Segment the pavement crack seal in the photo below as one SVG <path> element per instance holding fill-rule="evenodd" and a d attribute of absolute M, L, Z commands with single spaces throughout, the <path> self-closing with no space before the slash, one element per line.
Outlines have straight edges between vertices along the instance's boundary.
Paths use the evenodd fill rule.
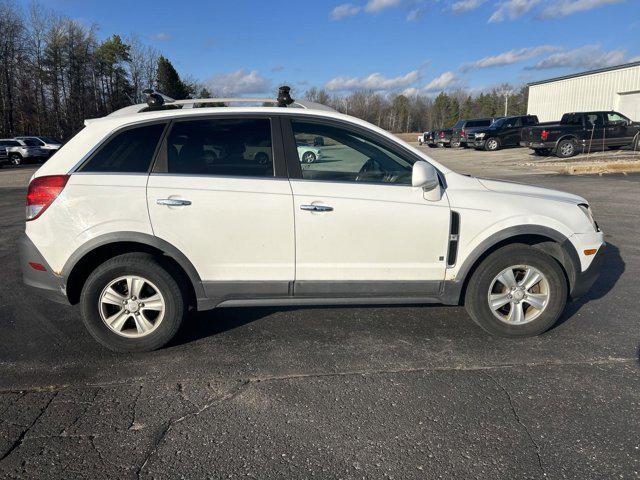
<path fill-rule="evenodd" d="M 150 449 L 143 462 L 136 472 L 136 477 L 140 478 L 144 469 L 156 453 L 174 426 L 188 419 L 197 417 L 198 416 L 212 407 L 232 399 L 242 394 L 252 382 L 249 380 L 245 380 L 231 392 L 206 404 L 192 412 L 186 414 L 176 419 L 171 420 L 167 422 Z"/>
<path fill-rule="evenodd" d="M 322 373 L 323 372 L 307 373 L 295 373 L 279 375 L 267 375 L 250 377 L 248 381 L 252 383 L 272 381 L 330 377 L 378 375 L 405 373 L 421 373 L 445 371 L 485 371 L 529 368 L 586 365 L 608 365 L 629 364 L 638 362 L 636 358 L 629 358 L 610 357 L 594 359 L 585 361 L 562 361 L 534 362 L 518 364 L 474 365 L 461 365 L 434 367 L 412 367 L 384 369 L 342 371 Z"/>
<path fill-rule="evenodd" d="M 47 410 L 53 401 L 58 395 L 58 392 L 56 391 L 47 402 L 40 412 L 35 418 L 21 433 L 15 441 L 11 446 L 0 459 L 0 463 L 10 456 L 12 452 L 21 446 L 25 437 Z"/>
<path fill-rule="evenodd" d="M 540 452 L 540 448 L 526 424 L 522 422 L 509 391 L 492 375 L 486 371 L 486 376 L 501 390 L 503 391 L 507 398 L 510 409 L 517 424 L 521 426 L 525 432 L 534 449 L 542 476 L 546 478 L 546 474 L 542 458 Z"/>

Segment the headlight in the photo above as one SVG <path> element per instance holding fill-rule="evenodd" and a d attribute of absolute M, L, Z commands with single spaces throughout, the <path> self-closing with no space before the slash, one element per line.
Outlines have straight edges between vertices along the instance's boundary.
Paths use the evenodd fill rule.
<path fill-rule="evenodd" d="M 600 231 L 599 227 L 597 223 L 594 218 L 590 208 L 589 205 L 585 204 L 579 204 L 578 206 L 588 219 L 592 225 L 595 231 Z"/>
<path fill-rule="evenodd" d="M 480 139 L 485 137 L 485 133 L 476 133 L 475 136 L 475 138 L 479 138 Z"/>

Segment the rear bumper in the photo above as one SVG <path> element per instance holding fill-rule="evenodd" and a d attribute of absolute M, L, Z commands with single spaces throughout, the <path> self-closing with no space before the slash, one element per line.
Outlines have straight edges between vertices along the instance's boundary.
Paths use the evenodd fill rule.
<path fill-rule="evenodd" d="M 533 149 L 553 149 L 555 146 L 555 142 L 538 142 L 520 141 L 520 146 Z"/>
<path fill-rule="evenodd" d="M 20 263 L 23 276 L 23 282 L 39 295 L 58 303 L 70 304 L 65 291 L 65 283 L 62 277 L 55 274 L 44 258 L 25 233 L 18 239 Z M 45 270 L 38 270 L 33 268 L 29 262 L 42 265 Z"/>
<path fill-rule="evenodd" d="M 604 259 L 606 245 L 604 242 L 595 255 L 589 266 L 585 271 L 577 272 L 574 284 L 570 294 L 571 298 L 575 300 L 575 299 L 579 298 L 589 291 L 596 281 L 602 270 Z"/>

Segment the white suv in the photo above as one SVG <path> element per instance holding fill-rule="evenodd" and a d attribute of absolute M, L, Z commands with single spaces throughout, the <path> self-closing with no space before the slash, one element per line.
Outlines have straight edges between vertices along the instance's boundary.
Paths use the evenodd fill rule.
<path fill-rule="evenodd" d="M 264 106 L 251 107 L 205 106 L 207 102 L 231 104 L 231 100 L 210 99 L 132 106 L 92 121 L 34 174 L 27 191 L 26 232 L 21 241 L 21 259 L 25 282 L 56 300 L 80 305 L 85 325 L 98 342 L 116 351 L 142 351 L 160 348 L 174 336 L 189 308 L 203 310 L 223 306 L 426 303 L 465 304 L 470 316 L 486 331 L 499 336 L 533 336 L 550 328 L 562 313 L 568 299 L 582 295 L 596 279 L 604 245 L 603 236 L 584 198 L 563 192 L 457 174 L 380 128 L 321 106 L 298 101 L 287 108 Z M 312 163 L 301 159 L 301 146 L 321 142 L 322 156 Z M 255 149 L 269 153 L 256 160 Z"/>

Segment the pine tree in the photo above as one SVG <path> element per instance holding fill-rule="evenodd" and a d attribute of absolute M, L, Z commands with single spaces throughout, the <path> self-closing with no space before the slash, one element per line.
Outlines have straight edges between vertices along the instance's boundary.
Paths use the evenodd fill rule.
<path fill-rule="evenodd" d="M 161 55 L 158 60 L 157 77 L 157 90 L 163 94 L 175 99 L 186 99 L 189 94 L 189 89 L 180 78 L 176 70 L 168 59 Z"/>

